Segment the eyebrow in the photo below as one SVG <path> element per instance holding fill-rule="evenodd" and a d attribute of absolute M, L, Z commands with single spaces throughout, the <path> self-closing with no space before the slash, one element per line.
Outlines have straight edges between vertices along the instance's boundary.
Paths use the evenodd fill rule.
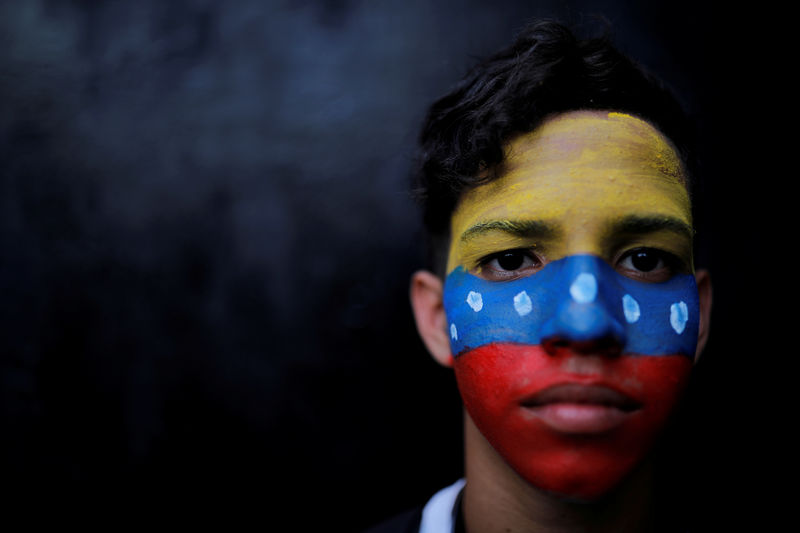
<path fill-rule="evenodd" d="M 641 234 L 652 233 L 665 230 L 683 236 L 692 241 L 695 232 L 692 226 L 677 218 L 664 215 L 649 216 L 635 215 L 629 215 L 624 217 L 619 221 L 611 225 L 610 230 L 611 233 L 622 233 Z"/>
<path fill-rule="evenodd" d="M 501 231 L 519 237 L 526 237 L 551 238 L 560 233 L 555 226 L 539 220 L 494 220 L 486 222 L 480 222 L 470 227 L 461 235 L 460 240 L 466 242 L 484 234 L 495 231 Z"/>

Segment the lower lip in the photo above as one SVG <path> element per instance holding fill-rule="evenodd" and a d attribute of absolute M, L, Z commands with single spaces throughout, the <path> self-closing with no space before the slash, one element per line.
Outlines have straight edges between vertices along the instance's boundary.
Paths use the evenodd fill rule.
<path fill-rule="evenodd" d="M 546 425 L 558 432 L 572 434 L 593 434 L 607 432 L 621 425 L 633 413 L 624 411 L 616 407 L 597 404 L 575 403 L 553 403 L 536 407 L 526 407 L 525 409 L 541 420 Z"/>

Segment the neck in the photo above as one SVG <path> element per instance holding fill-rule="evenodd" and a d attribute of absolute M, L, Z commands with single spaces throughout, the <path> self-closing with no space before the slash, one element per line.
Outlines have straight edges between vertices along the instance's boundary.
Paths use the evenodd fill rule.
<path fill-rule="evenodd" d="M 477 429 L 469 415 L 465 415 L 466 476 L 467 482 L 463 497 L 464 522 L 467 533 L 505 533 L 509 532 L 554 533 L 581 531 L 595 533 L 611 532 L 626 533 L 654 531 L 653 511 L 652 468 L 647 464 L 636 470 L 612 493 L 597 501 L 588 503 L 568 501 L 532 486 L 511 469 Z"/>

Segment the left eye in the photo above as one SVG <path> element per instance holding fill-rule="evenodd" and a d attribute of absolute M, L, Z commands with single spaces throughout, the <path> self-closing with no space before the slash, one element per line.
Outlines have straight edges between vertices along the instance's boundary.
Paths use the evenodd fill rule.
<path fill-rule="evenodd" d="M 670 254 L 657 249 L 647 248 L 640 248 L 630 251 L 621 257 L 618 264 L 620 269 L 631 277 L 641 278 L 650 281 L 665 281 L 671 277 L 675 268 L 676 259 Z"/>
<path fill-rule="evenodd" d="M 643 272 L 650 272 L 660 267 L 664 267 L 664 259 L 654 250 L 640 249 L 629 253 L 622 261 L 623 266 Z"/>

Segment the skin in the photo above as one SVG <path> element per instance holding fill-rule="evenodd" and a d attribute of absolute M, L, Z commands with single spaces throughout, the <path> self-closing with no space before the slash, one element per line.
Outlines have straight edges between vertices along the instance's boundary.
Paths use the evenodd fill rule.
<path fill-rule="evenodd" d="M 692 219 L 684 172 L 678 156 L 667 139 L 645 121 L 620 113 L 578 111 L 552 117 L 536 130 L 511 140 L 507 147 L 507 156 L 500 179 L 465 192 L 453 215 L 447 272 L 461 266 L 486 280 L 501 282 L 535 274 L 549 263 L 571 255 L 588 254 L 602 258 L 620 274 L 647 283 L 659 283 L 678 273 L 695 273 L 700 303 L 700 320 L 697 354 L 701 352 L 707 336 L 711 297 L 710 280 L 706 271 L 694 272 L 692 253 Z M 580 504 L 538 487 L 504 460 L 467 411 L 465 427 L 466 464 L 465 519 L 469 531 L 566 531 L 579 526 L 587 530 L 639 531 L 648 521 L 649 472 L 643 462 L 626 466 L 627 474 L 607 487 L 593 488 L 591 504 Z M 428 272 L 417 272 L 412 279 L 411 297 L 419 332 L 432 355 L 445 366 L 459 366 L 450 353 L 448 325 L 442 302 L 442 281 Z M 598 375 L 612 371 L 608 356 L 587 345 L 560 347 L 560 369 L 575 375 Z M 632 255 L 644 248 L 655 266 L 639 269 Z M 508 250 L 516 254 L 512 269 L 497 258 Z"/>

